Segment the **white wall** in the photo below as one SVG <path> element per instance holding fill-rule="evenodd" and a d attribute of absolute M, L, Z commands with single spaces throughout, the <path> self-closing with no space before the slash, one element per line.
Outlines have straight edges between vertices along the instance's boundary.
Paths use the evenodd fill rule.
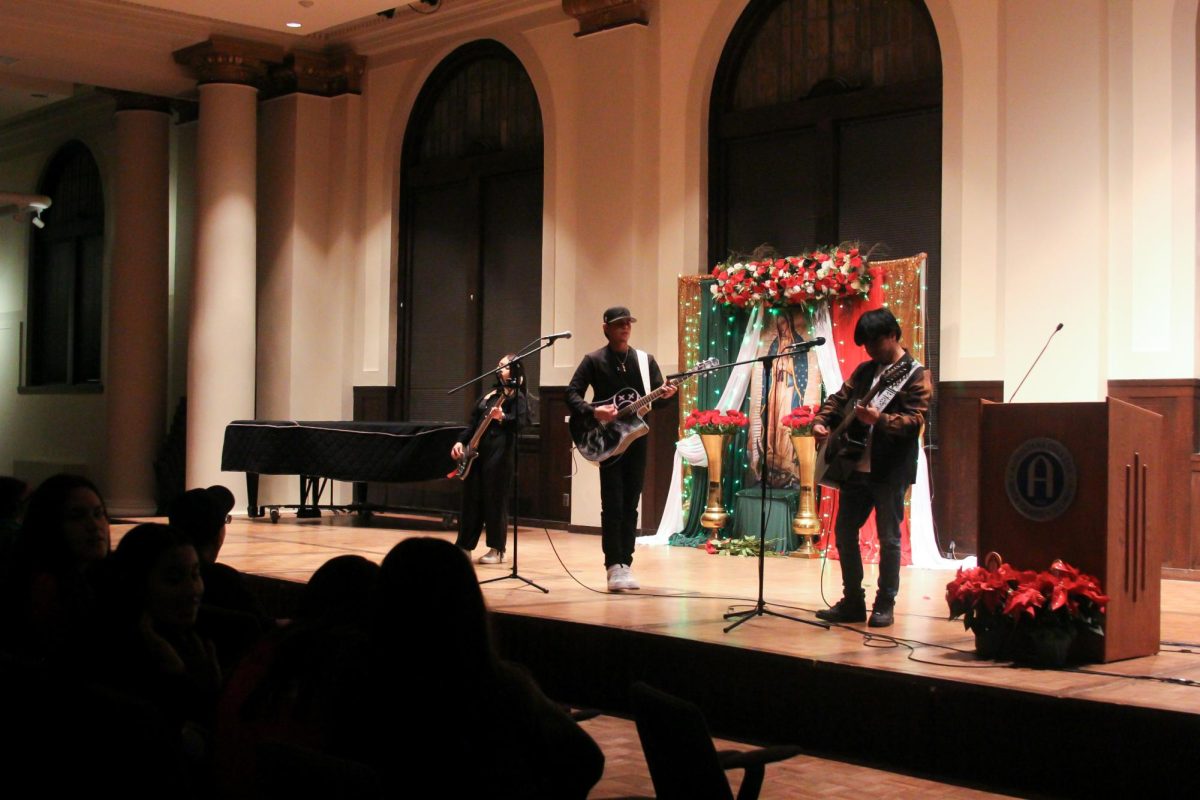
<path fill-rule="evenodd" d="M 1003 379 L 1011 394 L 1058 321 L 1065 325 L 1020 393 L 1021 401 L 1100 400 L 1109 379 L 1194 377 L 1196 373 L 1196 2 L 1074 0 L 1050 3 L 1033 0 L 928 0 L 941 42 L 945 75 L 943 183 L 943 380 Z"/>
<path fill-rule="evenodd" d="M 44 465 L 22 470 L 33 480 L 44 476 L 43 472 L 64 466 L 81 469 L 99 482 L 104 478 L 103 460 L 105 445 L 105 397 L 98 393 L 47 394 L 18 392 L 21 373 L 21 340 L 27 315 L 29 224 L 7 217 L 0 219 L 0 445 L 0 472 L 13 473 L 16 464 Z M 97 162 L 105 191 L 107 245 L 104 257 L 104 283 L 109 284 L 111 232 L 115 222 L 111 204 L 114 145 L 113 103 L 109 97 L 92 93 L 23 116 L 0 131 L 0 185 L 5 191 L 35 192 L 39 178 L 58 147 L 75 138 L 86 144 Z M 105 302 L 103 330 L 107 330 L 107 306 Z M 102 355 L 102 381 L 107 362 Z"/>

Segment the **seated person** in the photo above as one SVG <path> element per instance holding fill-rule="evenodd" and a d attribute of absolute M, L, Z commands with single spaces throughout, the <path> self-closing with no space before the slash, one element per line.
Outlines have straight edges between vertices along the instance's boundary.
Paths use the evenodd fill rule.
<path fill-rule="evenodd" d="M 169 506 L 169 523 L 189 539 L 200 560 L 200 570 L 205 588 L 199 628 L 217 643 L 223 666 L 227 671 L 251 647 L 261 632 L 274 624 L 246 583 L 243 575 L 233 567 L 216 561 L 225 539 L 229 515 L 235 502 L 232 492 L 224 486 L 216 485 L 206 488 L 188 490 Z"/>

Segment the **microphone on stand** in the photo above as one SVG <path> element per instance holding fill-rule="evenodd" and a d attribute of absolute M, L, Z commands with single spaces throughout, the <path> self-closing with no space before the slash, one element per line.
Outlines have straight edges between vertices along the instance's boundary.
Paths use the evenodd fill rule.
<path fill-rule="evenodd" d="M 541 337 L 541 338 L 552 342 L 559 339 L 568 339 L 572 338 L 572 332 L 568 330 L 562 332 L 556 333 Z"/>
<path fill-rule="evenodd" d="M 826 341 L 824 337 L 818 337 L 808 341 L 796 342 L 784 349 L 784 353 L 790 353 L 803 352 L 818 346 L 824 345 Z"/>
<path fill-rule="evenodd" d="M 1063 323 L 1059 322 L 1052 333 L 1051 333 L 1042 349 L 1031 365 L 1007 402 L 1011 403 L 1038 362 L 1048 347 L 1049 343 L 1054 337 L 1063 327 Z"/>

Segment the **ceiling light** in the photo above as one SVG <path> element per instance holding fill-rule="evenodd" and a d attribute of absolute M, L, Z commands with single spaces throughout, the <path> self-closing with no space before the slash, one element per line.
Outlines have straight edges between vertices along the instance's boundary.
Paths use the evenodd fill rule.
<path fill-rule="evenodd" d="M 287 22 L 285 27 L 294 28 L 301 28 L 302 24 L 299 22 L 292 21 L 294 22 Z"/>

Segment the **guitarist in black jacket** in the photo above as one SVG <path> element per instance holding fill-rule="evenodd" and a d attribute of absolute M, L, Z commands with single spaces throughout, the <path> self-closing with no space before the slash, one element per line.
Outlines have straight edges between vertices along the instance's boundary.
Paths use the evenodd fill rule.
<path fill-rule="evenodd" d="M 634 319 L 627 307 L 612 307 L 603 313 L 603 330 L 608 342 L 607 346 L 586 355 L 577 368 L 566 390 L 566 401 L 575 413 L 589 415 L 606 424 L 615 418 L 618 410 L 614 404 L 591 405 L 583 397 L 591 386 L 594 400 L 604 401 L 626 388 L 634 388 L 641 396 L 665 383 L 662 374 L 653 356 L 646 353 L 651 387 L 644 386 L 637 351 L 628 345 Z M 641 588 L 631 571 L 638 521 L 637 507 L 643 488 L 646 459 L 646 438 L 637 438 L 621 455 L 600 462 L 602 543 L 607 574 L 607 588 L 611 591 Z M 664 406 L 676 393 L 676 388 L 670 385 L 652 408 Z"/>
<path fill-rule="evenodd" d="M 868 626 L 885 628 L 893 623 L 893 608 L 898 591 L 901 556 L 901 524 L 904 512 L 904 498 L 907 488 L 915 482 L 920 435 L 932 393 L 926 371 L 900 344 L 901 331 L 897 320 L 887 308 L 865 313 L 856 324 L 853 341 L 867 350 L 870 360 L 859 365 L 836 393 L 827 398 L 815 417 L 813 433 L 820 443 L 849 413 L 869 429 L 867 446 L 851 476 L 842 483 L 835 533 L 843 581 L 843 597 L 833 607 L 816 612 L 819 618 L 833 622 L 851 623 L 867 621 L 861 556 L 859 548 L 859 530 L 874 509 L 880 549 L 879 584 Z M 880 408 L 880 401 L 863 403 L 881 378 L 896 383 L 895 395 Z M 880 387 L 879 400 L 886 400 L 886 388 Z"/>

